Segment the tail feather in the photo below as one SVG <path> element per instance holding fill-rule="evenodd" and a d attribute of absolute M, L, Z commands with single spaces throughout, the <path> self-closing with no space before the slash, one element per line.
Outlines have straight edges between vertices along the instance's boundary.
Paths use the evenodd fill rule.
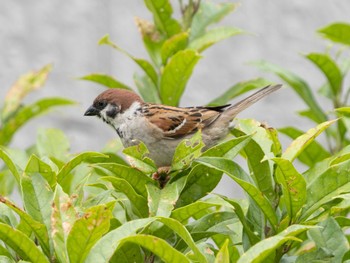
<path fill-rule="evenodd" d="M 231 106 L 226 110 L 222 116 L 223 117 L 229 118 L 228 120 L 230 121 L 239 113 L 258 101 L 264 97 L 281 88 L 282 87 L 281 83 L 276 85 L 270 86 L 270 85 L 263 88 L 246 98 Z"/>

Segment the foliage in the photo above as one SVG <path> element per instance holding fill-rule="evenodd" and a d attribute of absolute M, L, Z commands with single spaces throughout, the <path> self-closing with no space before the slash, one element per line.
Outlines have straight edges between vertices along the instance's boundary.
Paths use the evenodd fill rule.
<path fill-rule="evenodd" d="M 274 70 L 300 94 L 309 107 L 306 115 L 318 124 L 307 132 L 292 128 L 277 130 L 250 119 L 238 120 L 230 138 L 205 151 L 200 132 L 178 145 L 166 183 L 156 180 L 153 174 L 157 169 L 144 144 L 126 148 L 123 152 L 131 162 L 132 167 L 116 154 L 119 145 L 110 145 L 100 152 L 69 153 L 70 144 L 63 132 L 55 129 L 38 129 L 37 141 L 30 149 L 16 150 L 7 147 L 14 133 L 28 120 L 54 105 L 71 103 L 60 99 L 45 99 L 23 108 L 19 106 L 25 94 L 41 85 L 49 70 L 47 67 L 22 79 L 14 87 L 6 99 L 2 114 L 0 159 L 4 162 L 2 194 L 0 198 L 0 260 L 4 262 L 145 262 L 312 262 L 340 262 L 350 259 L 348 236 L 350 203 L 350 146 L 346 146 L 346 134 L 341 139 L 340 147 L 334 154 L 326 150 L 315 138 L 325 132 L 329 138 L 338 138 L 341 127 L 345 127 L 349 109 L 343 106 L 336 111 L 345 118 L 328 120 L 329 116 L 320 107 L 307 84 L 298 77 L 277 67 L 265 63 L 259 64 Z M 233 35 L 240 30 L 225 28 L 208 29 L 209 25 L 218 22 L 235 8 L 232 4 L 215 4 L 208 2 L 190 1 L 186 7 L 181 2 L 182 20 L 173 19 L 170 1 L 145 1 L 146 7 L 152 12 L 154 23 L 137 19 L 145 46 L 152 61 L 135 58 L 105 37 L 100 42 L 123 52 L 138 64 L 145 73 L 141 76 L 135 75 L 135 83 L 145 100 L 177 105 L 191 73 L 203 50 L 218 41 Z M 239 200 L 212 193 L 225 172 L 246 193 L 246 199 Z M 247 91 L 266 84 L 264 78 L 237 83 L 221 96 L 211 101 L 212 106 L 223 103 Z M 326 63 L 322 68 L 329 82 L 324 89 L 333 101 L 343 92 L 342 79 L 328 72 L 335 67 Z M 320 32 L 333 41 L 348 44 L 346 24 L 328 26 Z M 113 88 L 131 88 L 112 77 L 102 74 L 92 74 L 82 78 Z M 19 187 L 21 206 L 14 203 L 6 190 L 8 182 Z M 279 139 L 281 133 L 289 135 L 294 140 L 284 150 Z M 303 173 L 294 165 L 297 158 L 309 166 Z M 240 154 L 248 165 L 246 169 L 233 160 Z M 318 57 L 313 55 L 309 58 L 316 61 Z"/>

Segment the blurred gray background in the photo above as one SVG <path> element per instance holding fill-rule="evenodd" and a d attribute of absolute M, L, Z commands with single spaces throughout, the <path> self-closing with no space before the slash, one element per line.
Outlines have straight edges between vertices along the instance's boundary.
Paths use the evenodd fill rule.
<path fill-rule="evenodd" d="M 0 95 L 2 99 L 10 87 L 20 75 L 53 62 L 54 68 L 44 88 L 32 94 L 24 100 L 29 103 L 46 96 L 62 96 L 79 102 L 77 106 L 57 109 L 49 114 L 29 123 L 14 138 L 11 146 L 21 148 L 29 146 L 35 140 L 37 128 L 53 127 L 63 129 L 70 140 L 73 152 L 101 149 L 110 140 L 116 136 L 115 132 L 97 119 L 83 117 L 84 112 L 96 95 L 103 91 L 103 86 L 76 79 L 93 72 L 110 74 L 133 87 L 133 73 L 140 69 L 131 60 L 107 46 L 98 46 L 97 42 L 103 36 L 108 33 L 113 41 L 137 57 L 148 58 L 134 22 L 135 16 L 151 20 L 152 17 L 141 0 L 72 0 L 68 1 L 52 0 L 1 0 L 0 5 Z M 274 81 L 279 81 L 271 75 L 264 73 L 246 63 L 253 60 L 264 59 L 289 69 L 304 77 L 315 90 L 324 82 L 323 76 L 301 55 L 314 51 L 323 51 L 327 46 L 327 42 L 319 37 L 314 31 L 332 22 L 350 20 L 350 0 L 242 0 L 237 10 L 220 23 L 241 28 L 251 33 L 234 37 L 217 44 L 205 51 L 194 72 L 181 102 L 182 106 L 198 105 L 205 104 L 215 97 L 219 95 L 236 82 L 264 76 Z M 304 109 L 303 104 L 291 90 L 286 88 L 260 102 L 244 112 L 239 117 L 248 117 L 263 121 L 274 127 L 281 127 L 293 124 L 305 130 L 312 127 L 311 123 L 299 117 L 295 112 Z M 237 189 L 231 181 L 224 178 L 216 192 L 231 195 L 237 195 Z M 178 8 L 177 1 L 173 0 L 174 6 Z M 289 140 L 283 139 L 286 145 Z"/>

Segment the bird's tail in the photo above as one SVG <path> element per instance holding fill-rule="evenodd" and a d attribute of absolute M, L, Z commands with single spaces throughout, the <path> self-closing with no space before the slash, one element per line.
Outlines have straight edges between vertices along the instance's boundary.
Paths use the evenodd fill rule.
<path fill-rule="evenodd" d="M 270 85 L 263 88 L 246 98 L 231 106 L 222 114 L 222 118 L 227 119 L 227 121 L 232 121 L 233 118 L 239 113 L 258 101 L 264 97 L 281 88 L 282 87 L 281 83 L 276 85 L 270 86 Z"/>

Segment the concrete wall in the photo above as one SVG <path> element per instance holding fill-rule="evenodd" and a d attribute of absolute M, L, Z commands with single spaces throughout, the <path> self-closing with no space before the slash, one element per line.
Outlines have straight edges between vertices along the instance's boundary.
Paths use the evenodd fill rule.
<path fill-rule="evenodd" d="M 146 57 L 134 20 L 135 16 L 151 19 L 151 15 L 140 0 L 108 0 L 100 1 L 72 0 L 68 1 L 50 0 L 33 0 L 29 1 L 11 0 L 0 3 L 0 96 L 4 97 L 7 90 L 21 74 L 49 63 L 54 63 L 54 68 L 45 88 L 26 98 L 27 103 L 46 96 L 62 96 L 79 101 L 79 106 L 58 110 L 27 125 L 15 136 L 12 147 L 22 147 L 30 145 L 36 137 L 36 129 L 40 127 L 55 127 L 63 129 L 70 139 L 73 152 L 101 149 L 108 140 L 116 136 L 115 132 L 106 126 L 102 126 L 98 119 L 83 118 L 84 110 L 89 106 L 93 98 L 104 89 L 96 84 L 78 80 L 76 78 L 93 72 L 108 73 L 133 86 L 132 76 L 137 67 L 131 60 L 105 46 L 97 47 L 97 42 L 104 34 L 109 33 L 112 39 L 137 57 Z M 182 101 L 183 106 L 204 104 L 236 82 L 265 75 L 275 81 L 274 77 L 265 74 L 246 63 L 258 59 L 264 59 L 281 65 L 303 76 L 315 90 L 325 81 L 322 76 L 301 54 L 325 49 L 327 42 L 315 34 L 316 29 L 335 21 L 349 21 L 350 7 L 350 0 L 264 0 L 243 0 L 240 7 L 221 24 L 236 26 L 252 33 L 231 38 L 211 48 L 203 53 L 204 57 L 195 70 Z M 306 129 L 313 125 L 296 115 L 295 111 L 303 109 L 303 105 L 293 92 L 287 88 L 260 102 L 239 117 L 252 117 L 276 127 L 281 127 L 292 123 Z"/>

